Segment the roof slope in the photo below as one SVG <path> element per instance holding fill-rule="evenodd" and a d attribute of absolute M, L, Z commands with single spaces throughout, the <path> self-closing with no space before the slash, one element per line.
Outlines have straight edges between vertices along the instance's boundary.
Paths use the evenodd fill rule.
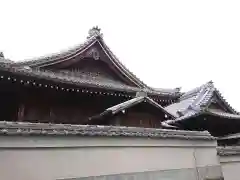
<path fill-rule="evenodd" d="M 235 139 L 239 139 L 240 137 L 240 133 L 233 133 L 235 134 L 231 134 L 221 137 L 219 137 L 218 140 L 226 140 Z"/>
<path fill-rule="evenodd" d="M 14 62 L 10 60 L 5 58 L 3 52 L 0 52 L 0 63 L 14 63 Z"/>
<path fill-rule="evenodd" d="M 172 123 L 177 121 L 181 121 L 198 115 L 202 113 L 207 113 L 212 115 L 219 116 L 227 118 L 235 118 L 239 119 L 240 117 L 239 113 L 229 105 L 229 104 L 222 96 L 218 89 L 215 88 L 213 83 L 214 82 L 210 81 L 205 84 L 192 90 L 185 93 L 180 97 L 179 102 L 175 103 L 172 104 L 164 108 L 168 111 L 175 115 L 176 119 L 174 120 L 169 120 L 165 122 Z M 226 110 L 226 112 L 220 111 L 216 109 L 212 109 L 208 107 L 216 100 L 216 98 L 221 102 Z"/>
<path fill-rule="evenodd" d="M 156 102 L 150 98 L 149 97 L 139 96 L 141 97 L 136 97 L 132 99 L 119 104 L 114 106 L 107 109 L 105 110 L 107 111 L 111 111 L 113 115 L 114 114 L 115 114 L 121 111 L 129 108 L 136 105 L 145 102 L 143 103 L 147 103 L 162 111 L 171 117 L 174 118 L 174 115 L 173 115 Z"/>
<path fill-rule="evenodd" d="M 107 109 L 103 112 L 100 114 L 89 118 L 90 121 L 95 121 L 102 118 L 106 116 L 113 115 L 114 115 L 122 111 L 132 107 L 141 103 L 146 103 L 158 109 L 163 112 L 170 118 L 175 118 L 174 115 L 173 115 L 156 102 L 150 98 L 145 96 L 139 96 L 124 102 L 111 107 Z"/>
<path fill-rule="evenodd" d="M 23 66 L 19 67 L 20 66 L 16 67 L 14 63 L 0 63 L 0 75 L 3 75 L 4 73 L 8 73 L 13 75 L 15 80 L 13 81 L 21 81 L 21 79 L 16 79 L 16 76 L 23 76 L 30 77 L 32 81 L 27 83 L 31 83 L 35 85 L 37 84 L 37 80 L 40 79 L 48 80 L 54 82 L 78 86 L 72 89 L 78 90 L 84 88 L 93 88 L 104 89 L 125 93 L 132 93 L 136 94 L 138 92 L 143 90 L 143 89 L 136 87 L 129 86 L 120 82 L 113 81 L 109 79 L 95 78 L 91 78 L 89 75 L 88 77 L 84 76 L 80 76 L 78 77 L 63 73 L 58 73 L 50 71 L 35 69 L 28 68 Z M 156 91 L 149 89 L 144 89 L 144 93 L 145 92 L 150 95 L 163 96 L 173 97 L 175 98 L 179 96 L 178 94 L 169 92 L 162 92 Z M 52 88 L 59 88 L 59 86 L 58 86 Z M 10 79 L 11 75 L 9 75 Z M 41 85 L 40 83 L 39 86 Z"/>
<path fill-rule="evenodd" d="M 125 77 L 138 87 L 142 89 L 146 89 L 148 91 L 160 92 L 157 94 L 175 94 L 179 95 L 180 93 L 180 88 L 170 89 L 155 89 L 151 87 L 148 86 L 144 83 L 125 67 L 114 54 L 106 44 L 103 39 L 103 36 L 98 27 L 93 27 L 93 28 L 89 30 L 89 35 L 87 39 L 84 43 L 66 51 L 55 54 L 48 56 L 38 58 L 20 62 L 17 62 L 16 65 L 24 66 L 28 66 L 32 68 L 37 67 L 37 68 L 42 67 L 56 63 L 66 61 L 77 55 L 81 55 L 83 53 L 92 46 L 97 43 L 99 44 L 102 49 L 103 53 L 104 52 L 111 62 L 123 75 Z"/>

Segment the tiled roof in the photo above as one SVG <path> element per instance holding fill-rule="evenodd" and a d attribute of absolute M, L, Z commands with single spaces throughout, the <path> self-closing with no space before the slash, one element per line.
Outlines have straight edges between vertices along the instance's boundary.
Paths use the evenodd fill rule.
<path fill-rule="evenodd" d="M 164 109 L 163 107 L 153 100 L 151 98 L 143 96 L 139 96 L 129 100 L 116 105 L 106 109 L 105 111 L 98 115 L 94 116 L 88 119 L 91 120 L 97 120 L 105 116 L 117 114 L 119 112 L 127 109 L 138 104 L 143 103 L 147 103 L 153 106 L 163 112 L 167 115 L 172 118 L 174 118 L 174 115 L 173 115 L 169 112 Z"/>
<path fill-rule="evenodd" d="M 221 117 L 227 118 L 230 119 L 239 119 L 240 121 L 240 115 L 238 114 L 234 114 L 220 111 L 213 109 L 208 109 L 207 108 L 206 113 Z"/>
<path fill-rule="evenodd" d="M 4 71 L 14 73 L 12 74 L 19 75 L 28 76 L 34 78 L 42 79 L 69 84 L 75 85 L 83 87 L 90 87 L 106 89 L 117 91 L 126 92 L 130 92 L 135 93 L 141 91 L 143 90 L 141 88 L 140 88 L 129 86 L 120 82 L 114 81 L 110 79 L 101 77 L 95 78 L 97 77 L 85 76 L 77 76 L 79 77 L 68 75 L 70 74 L 51 72 L 53 71 L 40 70 L 16 66 L 14 64 L 4 63 L 0 63 L 0 71 Z M 177 97 L 179 96 L 175 92 L 169 93 L 171 92 L 161 92 L 148 89 L 143 89 L 150 95 L 163 95 Z"/>
<path fill-rule="evenodd" d="M 218 140 L 224 140 L 235 139 L 239 139 L 240 137 L 240 133 L 233 133 L 235 134 L 231 134 L 221 137 L 219 137 Z"/>
<path fill-rule="evenodd" d="M 238 146 L 227 146 L 225 147 L 217 147 L 217 151 L 218 155 L 223 156 L 239 155 L 240 155 L 240 147 Z"/>
<path fill-rule="evenodd" d="M 14 62 L 10 60 L 5 58 L 3 52 L 0 52 L 0 63 L 14 63 Z"/>
<path fill-rule="evenodd" d="M 203 85 L 183 94 L 180 98 L 178 102 L 172 104 L 164 108 L 176 116 L 176 120 L 167 120 L 166 123 L 172 123 L 188 119 L 188 118 L 196 116 L 202 113 L 206 113 L 223 117 L 232 118 L 239 118 L 240 116 L 238 112 L 232 108 L 222 96 L 220 92 L 214 86 L 212 81 L 209 81 L 209 82 Z M 216 94 L 224 104 L 231 113 L 226 113 L 217 111 L 210 109 L 207 108 L 209 104 L 210 104 L 214 94 Z"/>
<path fill-rule="evenodd" d="M 93 27 L 90 31 L 94 30 L 94 33 L 90 32 L 89 35 L 90 35 L 86 41 L 82 44 L 78 45 L 75 47 L 59 53 L 46 56 L 35 59 L 27 60 L 20 62 L 16 63 L 16 65 L 20 66 L 24 66 L 37 67 L 45 64 L 64 61 L 74 55 L 79 54 L 80 54 L 98 41 L 99 45 L 103 48 L 103 50 L 111 60 L 112 62 L 120 71 L 140 88 L 145 89 L 148 91 L 156 92 L 156 94 L 169 94 L 173 95 L 180 96 L 180 88 L 170 89 L 156 89 L 148 86 L 144 83 L 125 67 L 119 60 L 106 44 L 103 39 L 102 35 L 99 28 Z"/>
<path fill-rule="evenodd" d="M 108 126 L 79 125 L 61 124 L 32 123 L 22 122 L 10 122 L 0 121 L 0 135 L 4 135 L 11 136 L 17 135 L 46 136 L 57 136 L 55 135 L 62 136 L 96 136 L 119 137 L 117 136 L 124 137 L 131 137 L 154 138 L 167 138 L 188 139 L 216 140 L 217 139 L 213 137 L 206 131 L 199 132 L 195 131 L 166 130 L 166 129 L 143 128 L 133 127 Z"/>
<path fill-rule="evenodd" d="M 136 97 L 132 99 L 119 104 L 114 106 L 107 109 L 106 111 L 110 111 L 114 114 L 120 111 L 128 108 L 143 102 L 147 103 L 159 109 L 164 112 L 171 117 L 174 118 L 174 115 L 173 115 L 156 102 L 150 98 L 149 97 L 139 96 L 141 97 Z"/>
<path fill-rule="evenodd" d="M 26 66 L 35 66 L 39 64 L 41 64 L 53 62 L 57 61 L 57 60 L 65 58 L 71 56 L 73 54 L 79 53 L 79 52 L 83 51 L 96 41 L 97 41 L 98 34 L 87 39 L 85 42 L 73 47 L 63 51 L 49 55 L 39 57 L 30 59 L 29 60 L 25 60 L 17 62 L 16 63 L 17 65 Z"/>

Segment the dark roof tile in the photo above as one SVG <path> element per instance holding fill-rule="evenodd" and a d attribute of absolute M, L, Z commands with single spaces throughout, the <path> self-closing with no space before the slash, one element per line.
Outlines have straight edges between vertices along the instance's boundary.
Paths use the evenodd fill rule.
<path fill-rule="evenodd" d="M 78 77 L 63 73 L 58 73 L 50 71 L 33 69 L 28 67 L 22 66 L 21 67 L 17 66 L 17 67 L 13 64 L 0 63 L 0 70 L 10 72 L 14 74 L 19 75 L 28 76 L 34 78 L 38 78 L 53 81 L 69 84 L 75 85 L 83 87 L 90 87 L 107 89 L 117 91 L 126 92 L 130 92 L 135 93 L 141 91 L 142 89 L 140 88 L 129 86 L 120 82 L 112 80 L 107 78 L 101 77 L 98 78 L 89 76 L 82 76 Z M 178 93 L 174 92 L 162 92 L 156 91 L 149 89 L 144 89 L 148 94 L 153 95 L 167 96 L 174 97 L 178 97 L 179 95 Z"/>
<path fill-rule="evenodd" d="M 214 115 L 218 115 L 222 117 L 235 118 L 239 118 L 240 116 L 238 112 L 232 108 L 222 96 L 220 92 L 214 86 L 212 81 L 210 81 L 205 84 L 190 91 L 185 93 L 180 97 L 179 101 L 170 105 L 164 108 L 173 114 L 178 117 L 174 120 L 168 120 L 165 122 L 171 124 L 178 121 L 180 121 L 185 120 L 198 115 L 202 113 L 206 113 Z M 227 113 L 213 112 L 214 110 L 212 112 L 207 108 L 211 101 L 215 93 L 217 95 L 231 113 Z"/>
<path fill-rule="evenodd" d="M 95 43 L 98 42 L 99 44 L 107 54 L 110 58 L 114 65 L 115 64 L 118 69 L 142 89 L 146 89 L 149 91 L 156 92 L 156 94 L 176 94 L 180 95 L 180 88 L 170 89 L 156 89 L 148 86 L 144 83 L 125 67 L 119 60 L 106 44 L 103 39 L 100 30 L 100 28 L 96 27 L 93 28 L 89 30 L 89 36 L 87 39 L 83 44 L 77 45 L 77 46 L 62 52 L 43 57 L 42 57 L 35 59 L 28 60 L 16 63 L 16 65 L 21 66 L 28 66 L 33 67 L 37 66 L 41 64 L 52 62 L 56 62 L 70 57 L 74 54 L 83 52 L 89 47 Z"/>
<path fill-rule="evenodd" d="M 40 136 L 49 136 L 53 135 L 64 136 L 68 136 L 72 135 L 77 136 L 99 136 L 116 137 L 120 136 L 127 137 L 155 138 L 167 138 L 188 139 L 211 140 L 217 139 L 213 137 L 206 131 L 199 132 L 193 131 L 170 130 L 162 129 L 146 128 L 130 127 L 106 126 L 81 125 L 59 124 L 32 123 L 22 122 L 10 122 L 0 121 L 0 135 L 17 136 L 25 135 Z"/>

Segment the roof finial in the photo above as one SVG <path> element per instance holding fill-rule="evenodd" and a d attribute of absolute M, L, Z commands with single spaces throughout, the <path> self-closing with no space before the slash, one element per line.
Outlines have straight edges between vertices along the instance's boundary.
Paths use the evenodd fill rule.
<path fill-rule="evenodd" d="M 97 26 L 95 26 L 89 30 L 88 34 L 89 34 L 88 38 L 92 37 L 93 36 L 102 36 L 101 29 Z"/>
<path fill-rule="evenodd" d="M 212 84 L 213 84 L 213 81 L 211 80 L 207 83 Z"/>
<path fill-rule="evenodd" d="M 207 82 L 206 86 L 209 87 L 213 87 L 214 85 L 213 81 L 211 80 Z"/>
<path fill-rule="evenodd" d="M 177 91 L 181 91 L 181 87 L 177 87 L 175 88 Z"/>
<path fill-rule="evenodd" d="M 4 56 L 3 52 L 0 51 L 0 58 L 4 58 Z"/>

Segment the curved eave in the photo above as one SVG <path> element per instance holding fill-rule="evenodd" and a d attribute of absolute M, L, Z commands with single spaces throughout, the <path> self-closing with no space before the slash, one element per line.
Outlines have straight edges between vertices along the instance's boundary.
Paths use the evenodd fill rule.
<path fill-rule="evenodd" d="M 169 94 L 176 94 L 176 96 L 180 96 L 180 89 L 178 88 L 173 89 L 165 90 L 164 89 L 160 90 L 155 89 L 148 86 L 144 83 L 135 75 L 120 62 L 119 60 L 106 44 L 103 39 L 101 35 L 97 35 L 89 38 L 82 44 L 79 45 L 66 51 L 62 51 L 62 52 L 30 60 L 14 63 L 18 66 L 28 66 L 34 68 L 42 67 L 45 66 L 61 62 L 66 61 L 85 52 L 85 51 L 96 43 L 100 43 L 99 44 L 104 52 L 109 58 L 114 65 L 121 73 L 138 87 L 144 89 L 148 89 L 149 91 L 156 92 L 156 94 L 164 94 L 168 93 Z"/>
<path fill-rule="evenodd" d="M 235 120 L 239 120 L 240 122 L 240 115 L 236 114 L 233 114 L 221 112 L 215 112 L 212 110 L 207 110 L 203 111 L 202 109 L 202 111 L 190 113 L 187 114 L 178 118 L 172 120 L 168 120 L 164 121 L 166 123 L 170 125 L 175 125 L 176 123 L 183 122 L 190 119 L 191 118 L 192 118 L 202 115 L 208 115 L 217 117 L 222 118 Z"/>
<path fill-rule="evenodd" d="M 96 43 L 100 43 L 99 44 L 104 52 L 109 58 L 116 68 L 126 77 L 137 86 L 141 88 L 149 88 L 141 81 L 131 72 L 119 61 L 104 41 L 101 36 L 94 36 L 89 38 L 86 42 L 66 51 L 65 51 L 47 56 L 23 62 L 15 63 L 18 65 L 27 65 L 33 68 L 39 68 L 46 66 L 51 65 L 55 63 L 59 63 L 71 59 L 76 56 L 79 56 Z"/>
<path fill-rule="evenodd" d="M 30 78 L 28 83 L 36 84 L 36 82 L 34 81 L 42 80 L 40 79 L 50 81 L 48 85 L 50 85 L 52 81 L 53 82 L 58 84 L 59 83 L 69 85 L 74 85 L 71 87 L 72 91 L 79 91 L 79 89 L 91 88 L 95 88 L 100 90 L 98 91 L 103 91 L 108 90 L 116 92 L 120 92 L 122 94 L 130 94 L 132 95 L 128 97 L 134 97 L 136 93 L 142 90 L 141 88 L 134 87 L 128 86 L 124 84 L 118 84 L 107 81 L 97 81 L 89 79 L 78 78 L 70 76 L 67 76 L 60 73 L 55 73 L 47 71 L 36 70 L 32 69 L 27 69 L 18 67 L 14 67 L 14 65 L 0 63 L 0 72 L 2 72 L 1 76 L 5 75 L 7 73 L 9 78 L 12 79 L 11 76 L 15 79 L 19 76 L 20 77 L 26 77 Z M 176 94 L 172 94 L 164 93 L 161 94 L 157 92 L 153 92 L 149 90 L 147 93 L 154 96 L 161 97 L 166 97 L 170 99 L 176 98 Z"/>
<path fill-rule="evenodd" d="M 183 94 L 180 98 L 180 101 L 191 98 L 195 96 L 195 101 L 189 106 L 196 107 L 203 107 L 207 108 L 211 103 L 211 99 L 212 99 L 215 93 L 222 103 L 224 107 L 225 108 L 230 112 L 234 114 L 240 114 L 240 113 L 235 110 L 226 100 L 222 95 L 218 89 L 214 87 L 214 85 L 212 81 L 210 81 L 205 84 L 188 92 Z M 188 111 L 188 109 L 185 110 Z"/>
<path fill-rule="evenodd" d="M 17 65 L 23 66 L 27 66 L 32 67 L 39 66 L 43 65 L 47 63 L 52 64 L 50 63 L 58 62 L 58 61 L 63 59 L 63 60 L 82 51 L 85 49 L 95 41 L 96 41 L 96 36 L 92 36 L 83 43 L 63 51 L 57 52 L 59 53 L 54 53 L 49 55 L 43 56 L 36 58 L 31 59 L 29 60 L 25 60 L 18 62 L 14 63 Z"/>
<path fill-rule="evenodd" d="M 229 110 L 235 114 L 240 114 L 240 113 L 231 106 L 223 96 L 219 90 L 215 88 L 215 91 L 222 101 L 226 106 Z"/>
<path fill-rule="evenodd" d="M 139 96 L 141 97 L 136 97 L 134 98 L 119 104 L 114 106 L 107 109 L 106 111 L 111 111 L 113 115 L 114 114 L 115 114 L 123 110 L 127 109 L 136 105 L 145 102 L 143 103 L 147 103 L 156 108 L 160 110 L 171 118 L 175 119 L 175 116 L 166 110 L 159 104 L 150 98 L 149 97 Z"/>

